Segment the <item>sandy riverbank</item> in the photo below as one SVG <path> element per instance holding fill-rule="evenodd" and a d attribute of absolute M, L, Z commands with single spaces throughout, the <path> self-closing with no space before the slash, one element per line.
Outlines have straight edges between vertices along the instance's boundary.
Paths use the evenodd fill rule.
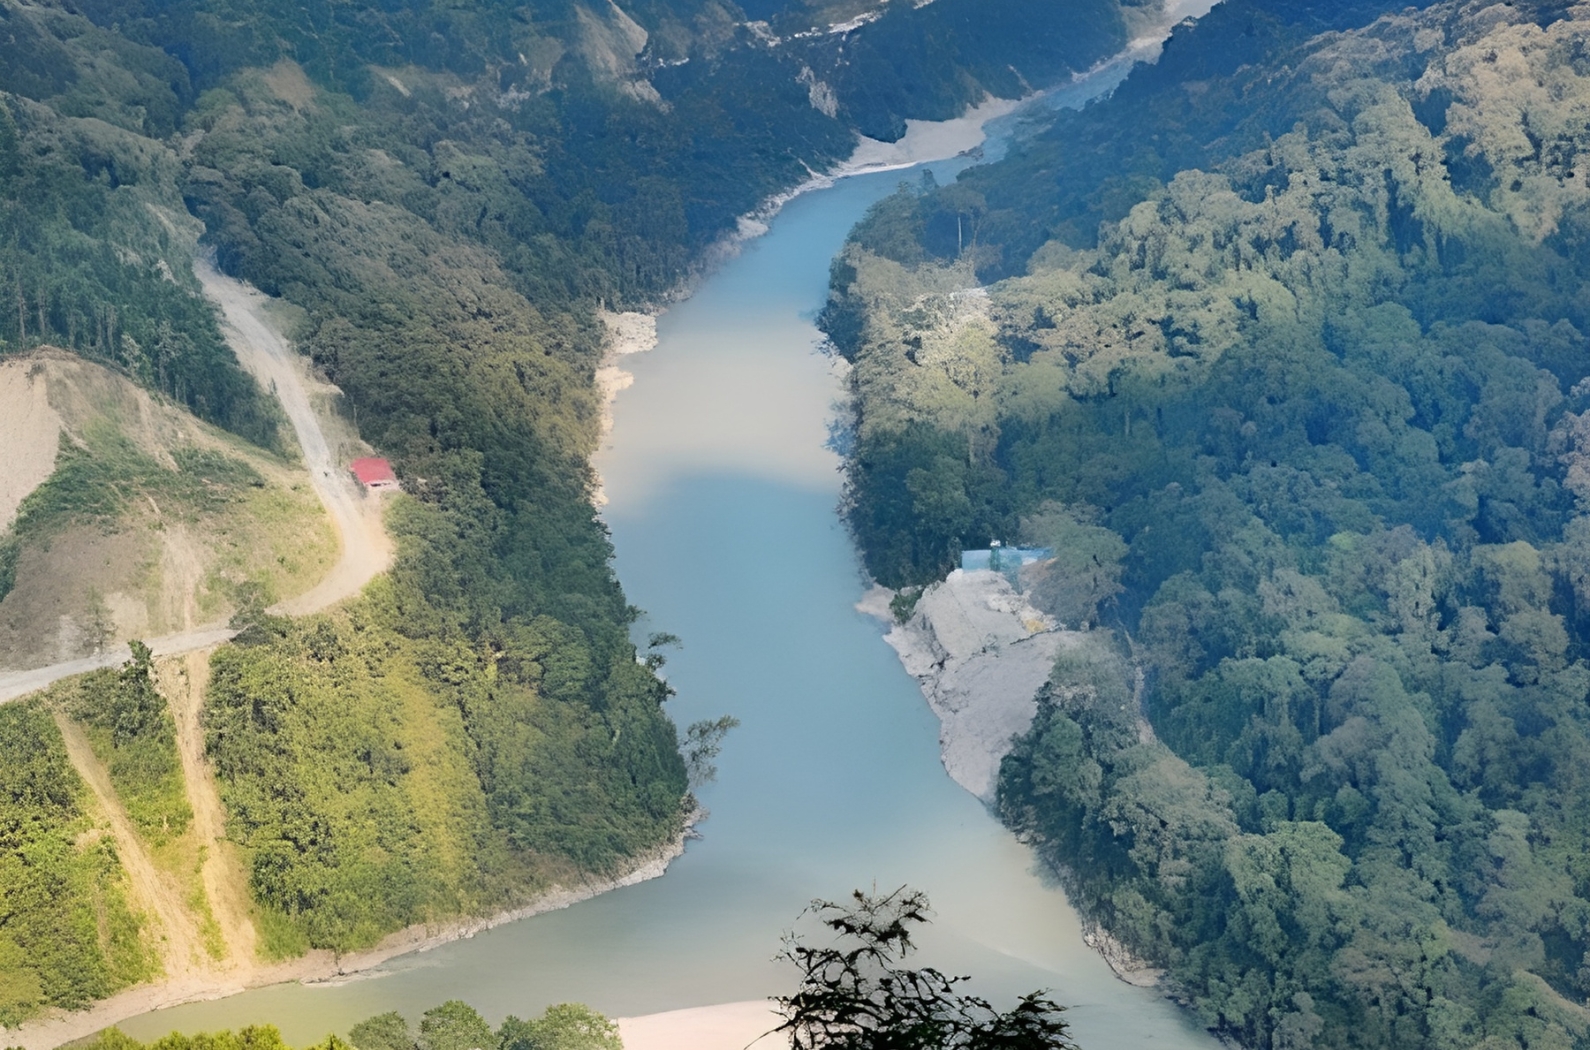
<path fill-rule="evenodd" d="M 952 780 L 990 806 L 996 804 L 1000 762 L 1013 748 L 1014 739 L 1028 731 L 1037 712 L 1037 698 L 1062 652 L 1106 643 L 1094 632 L 1067 631 L 1036 609 L 999 572 L 955 570 L 946 580 L 925 589 L 907 621 L 898 624 L 889 605 L 895 592 L 874 585 L 856 608 L 891 625 L 885 639 L 896 651 L 906 672 L 914 677 L 940 724 L 941 758 Z M 1118 978 L 1137 987 L 1155 987 L 1164 972 L 1139 958 L 1102 926 L 1083 917 L 1083 942 L 1101 955 Z M 1139 733 L 1151 739 L 1153 729 L 1141 719 Z M 1134 686 L 1143 688 L 1140 671 Z"/>
<path fill-rule="evenodd" d="M 624 357 L 653 350 L 658 342 L 656 315 L 642 312 L 614 312 L 604 310 L 598 315 L 609 333 L 603 362 L 594 375 L 600 404 L 600 438 L 603 448 L 614 426 L 613 407 L 619 393 L 632 385 L 635 376 L 622 367 Z M 599 474 L 593 500 L 599 509 L 608 502 Z"/>
<path fill-rule="evenodd" d="M 858 175 L 907 169 L 920 164 L 946 160 L 977 149 L 986 141 L 986 124 L 1017 109 L 1025 100 L 988 98 L 959 117 L 944 121 L 906 120 L 906 135 L 892 143 L 859 136 L 856 148 L 848 159 L 826 172 L 812 172 L 810 178 L 789 190 L 771 197 L 755 210 L 739 218 L 737 229 L 708 253 L 709 269 L 735 253 L 744 242 L 766 233 L 770 222 L 786 204 L 805 193 L 825 188 L 844 178 Z"/>
<path fill-rule="evenodd" d="M 608 879 L 591 879 L 575 885 L 556 887 L 524 906 L 482 918 L 462 918 L 439 924 L 417 924 L 391 934 L 370 950 L 338 956 L 328 951 L 315 951 L 297 959 L 277 964 L 259 964 L 134 987 L 82 1011 L 55 1014 L 0 1033 L 0 1043 L 23 1050 L 48 1050 L 93 1034 L 126 1019 L 186 1003 L 217 1000 L 253 988 L 295 981 L 305 983 L 334 983 L 372 969 L 398 956 L 430 950 L 521 919 L 566 908 L 603 893 L 663 876 L 671 862 L 683 853 L 694 815 L 683 832 L 661 848 L 641 858 L 624 874 Z M 674 1030 L 665 1023 L 653 1027 L 660 1033 Z"/>
<path fill-rule="evenodd" d="M 722 254 L 732 254 L 743 241 L 765 234 L 769 222 L 784 205 L 804 193 L 829 186 L 847 176 L 906 169 L 925 163 L 945 160 L 980 149 L 987 139 L 987 123 L 1010 114 L 1036 98 L 1050 93 L 1069 94 L 1065 84 L 1018 99 L 988 97 L 958 117 L 943 121 L 905 120 L 906 133 L 893 143 L 861 136 L 850 157 L 827 172 L 812 171 L 809 179 L 794 188 L 769 198 L 762 206 L 738 220 L 738 230 L 709 254 L 709 267 L 720 261 Z M 1102 60 L 1090 70 L 1073 73 L 1071 84 L 1079 85 L 1120 64 L 1154 60 L 1173 29 L 1181 21 L 1202 16 L 1220 0 L 1165 0 L 1159 15 L 1131 28 L 1137 33 L 1121 52 Z"/>
<path fill-rule="evenodd" d="M 790 1045 L 784 1038 L 769 1033 L 781 1021 L 769 1002 L 763 999 L 672 1011 L 638 1017 L 617 1019 L 626 1050 L 774 1050 Z"/>

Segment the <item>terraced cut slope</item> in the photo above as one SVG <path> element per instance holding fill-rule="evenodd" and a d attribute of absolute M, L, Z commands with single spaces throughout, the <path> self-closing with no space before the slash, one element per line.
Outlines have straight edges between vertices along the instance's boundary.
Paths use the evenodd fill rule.
<path fill-rule="evenodd" d="M 566 905 L 609 886 L 660 873 L 678 849 L 683 785 L 625 800 L 622 783 L 602 783 L 634 765 L 678 763 L 672 726 L 656 716 L 660 697 L 632 656 L 617 666 L 631 675 L 613 687 L 611 709 L 596 719 L 568 703 L 589 687 L 590 661 L 544 669 L 551 647 L 575 651 L 579 638 L 546 617 L 501 638 L 490 665 L 455 638 L 417 644 L 405 622 L 404 570 L 384 578 L 394 549 L 381 526 L 385 501 L 356 492 L 339 465 L 365 449 L 333 409 L 337 390 L 313 379 L 275 324 L 269 299 L 200 265 L 206 287 L 227 310 L 226 332 L 249 370 L 281 401 L 310 471 L 295 471 L 275 456 L 229 443 L 101 369 L 56 352 L 35 353 L 32 383 L 48 384 L 51 368 L 75 382 L 52 402 L 63 423 L 55 471 L 27 495 L 9 542 L 26 556 L 86 521 L 93 541 L 132 543 L 151 527 L 138 499 L 173 517 L 181 506 L 190 537 L 228 536 L 225 513 L 275 485 L 307 504 L 317 494 L 342 540 L 340 559 L 319 555 L 320 580 L 285 573 L 288 534 L 274 535 L 277 575 L 234 582 L 221 601 L 195 589 L 182 630 L 155 640 L 155 652 L 135 641 L 0 679 L 0 701 L 49 685 L 13 708 L 47 717 L 40 729 L 63 758 L 47 786 L 77 784 L 81 849 L 100 849 L 127 918 L 123 935 L 144 968 L 82 994 L 64 994 L 0 953 L 0 987 L 22 987 L 0 1024 L 35 1018 L 5 1039 L 41 1049 L 92 1033 L 121 1018 L 195 998 L 214 998 L 256 985 L 343 972 L 521 913 Z M 494 784 L 543 823 L 505 832 L 479 766 L 494 769 Z M 413 544 L 418 507 L 406 500 L 394 507 L 397 534 Z M 329 549 L 327 521 L 316 514 L 313 541 Z M 66 905 L 105 911 L 105 905 L 66 893 Z M 12 902 L 0 885 L 0 939 Z M 200 460 L 170 435 L 193 441 L 212 459 Z M 196 483 L 181 472 L 195 461 L 207 468 Z M 173 470 L 154 459 L 164 436 Z M 211 608 L 232 619 L 199 623 Z"/>
<path fill-rule="evenodd" d="M 75 1008 L 153 976 L 164 980 L 127 991 L 64 1028 L 89 1033 L 115 1017 L 326 967 L 319 956 L 295 959 L 286 969 L 261 964 L 247 864 L 226 833 L 226 810 L 206 746 L 202 714 L 212 651 L 237 633 L 227 622 L 240 609 L 272 604 L 306 614 L 351 597 L 390 564 L 392 547 L 380 523 L 384 501 L 365 497 L 341 472 L 340 461 L 368 450 L 335 415 L 336 388 L 316 381 L 267 316 L 259 293 L 210 271 L 207 284 L 226 296 L 231 317 L 225 332 L 245 364 L 283 404 L 293 443 L 307 451 L 305 468 L 220 431 L 100 365 L 49 347 L 0 363 L 0 418 L 14 445 L 0 468 L 0 496 L 9 528 L 0 535 L 0 660 L 30 669 L 0 675 L 0 703 L 33 693 L 0 730 L 0 744 L 25 744 L 63 760 L 0 793 L 14 808 L 31 792 L 58 795 L 81 829 L 48 891 L 69 914 L 94 914 L 98 942 L 81 945 L 81 958 L 61 962 L 49 928 L 24 945 L 15 943 L 28 882 L 19 876 L 0 897 L 0 956 L 0 1024 L 12 1024 L 48 1006 Z M 133 638 L 153 634 L 166 656 L 158 661 Z M 51 1045 L 69 1036 L 58 1023 L 37 1037 Z M 96 885 L 68 875 L 93 868 Z"/>
<path fill-rule="evenodd" d="M 20 508 L 13 529 L 0 536 L 0 703 L 70 675 L 112 665 L 127 658 L 126 639 L 147 637 L 159 655 L 179 655 L 211 648 L 232 636 L 225 623 L 242 604 L 274 604 L 273 612 L 311 614 L 351 597 L 391 564 L 394 549 L 382 523 L 385 501 L 362 493 L 342 468 L 346 460 L 370 450 L 338 413 L 340 390 L 316 378 L 267 313 L 271 300 L 200 259 L 195 266 L 205 291 L 226 316 L 225 336 L 248 371 L 279 400 L 293 442 L 305 458 L 301 468 L 199 421 L 102 367 L 50 348 L 0 364 L 0 416 L 27 423 L 27 438 L 0 468 L 0 501 L 8 497 Z"/>
<path fill-rule="evenodd" d="M 33 669 L 116 651 L 128 638 L 158 637 L 223 624 L 242 602 L 291 599 L 313 588 L 336 565 L 336 537 L 304 469 L 206 424 L 103 367 L 48 348 L 0 364 L 0 418 L 22 418 L 34 429 L 0 465 L 0 484 L 15 498 L 16 521 L 0 538 L 0 668 Z M 0 697 L 8 677 L 0 672 Z"/>

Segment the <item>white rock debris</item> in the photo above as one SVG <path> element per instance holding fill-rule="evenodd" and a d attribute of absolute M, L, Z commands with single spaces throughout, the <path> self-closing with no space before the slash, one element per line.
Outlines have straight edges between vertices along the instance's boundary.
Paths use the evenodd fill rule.
<path fill-rule="evenodd" d="M 1064 630 L 1015 591 L 1010 582 L 996 571 L 955 571 L 943 582 L 929 587 L 921 596 L 910 619 L 892 629 L 885 639 L 897 652 L 907 672 L 916 678 L 931 708 L 940 719 L 942 761 L 953 780 L 987 803 L 994 802 L 1001 759 L 1011 750 L 1013 738 L 1028 730 L 1036 712 L 1036 694 L 1048 679 L 1060 650 L 1083 644 L 1085 633 Z M 859 608 L 877 614 L 879 602 L 873 594 Z"/>
<path fill-rule="evenodd" d="M 812 108 L 831 118 L 837 117 L 838 111 L 838 100 L 834 90 L 817 76 L 809 66 L 803 66 L 796 82 L 807 87 L 809 101 Z"/>

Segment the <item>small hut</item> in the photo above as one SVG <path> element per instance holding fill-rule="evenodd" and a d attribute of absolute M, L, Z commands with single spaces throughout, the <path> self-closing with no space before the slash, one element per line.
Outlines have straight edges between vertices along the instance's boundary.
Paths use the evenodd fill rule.
<path fill-rule="evenodd" d="M 368 490 L 379 491 L 399 488 L 398 480 L 388 460 L 384 458 L 367 457 L 353 460 L 350 466 L 350 470 L 359 482 Z"/>
<path fill-rule="evenodd" d="M 1047 548 L 1006 547 L 996 539 L 987 550 L 962 550 L 961 555 L 961 567 L 963 571 L 993 570 L 1013 577 L 1023 566 L 1053 557 L 1053 551 Z"/>

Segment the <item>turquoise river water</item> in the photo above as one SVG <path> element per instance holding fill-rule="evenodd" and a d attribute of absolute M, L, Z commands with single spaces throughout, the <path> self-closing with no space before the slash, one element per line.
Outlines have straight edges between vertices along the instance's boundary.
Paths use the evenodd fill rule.
<path fill-rule="evenodd" d="M 528 1016 L 550 1003 L 578 999 L 616 1017 L 763 997 L 790 989 L 791 974 L 772 959 L 784 932 L 810 898 L 910 883 L 928 892 L 937 912 L 921 958 L 977 977 L 977 989 L 997 999 L 1042 987 L 1070 1006 L 1074 1033 L 1088 1050 L 1214 1048 L 1216 1042 L 1158 993 L 1121 984 L 1082 940 L 1077 918 L 1058 889 L 980 803 L 949 780 L 939 764 L 936 722 L 872 620 L 853 609 L 865 585 L 855 552 L 837 517 L 839 459 L 824 446 L 842 385 L 832 360 L 821 353 L 813 318 L 823 301 L 829 261 L 867 207 L 917 171 L 856 176 L 796 198 L 743 250 L 659 320 L 660 346 L 624 360 L 637 381 L 616 403 L 616 428 L 600 458 L 619 572 L 632 602 L 649 611 L 640 631 L 668 630 L 684 638 L 666 670 L 679 695 L 669 705 L 679 724 L 728 713 L 741 719 L 718 762 L 719 779 L 700 793 L 712 815 L 665 877 L 403 959 L 339 984 L 276 987 L 146 1015 L 122 1026 L 137 1038 L 269 1021 L 298 1046 L 393 1008 L 412 1016 L 448 998 L 465 998 L 495 1022 L 510 1013 Z M 933 165 L 943 182 L 963 161 Z"/>

